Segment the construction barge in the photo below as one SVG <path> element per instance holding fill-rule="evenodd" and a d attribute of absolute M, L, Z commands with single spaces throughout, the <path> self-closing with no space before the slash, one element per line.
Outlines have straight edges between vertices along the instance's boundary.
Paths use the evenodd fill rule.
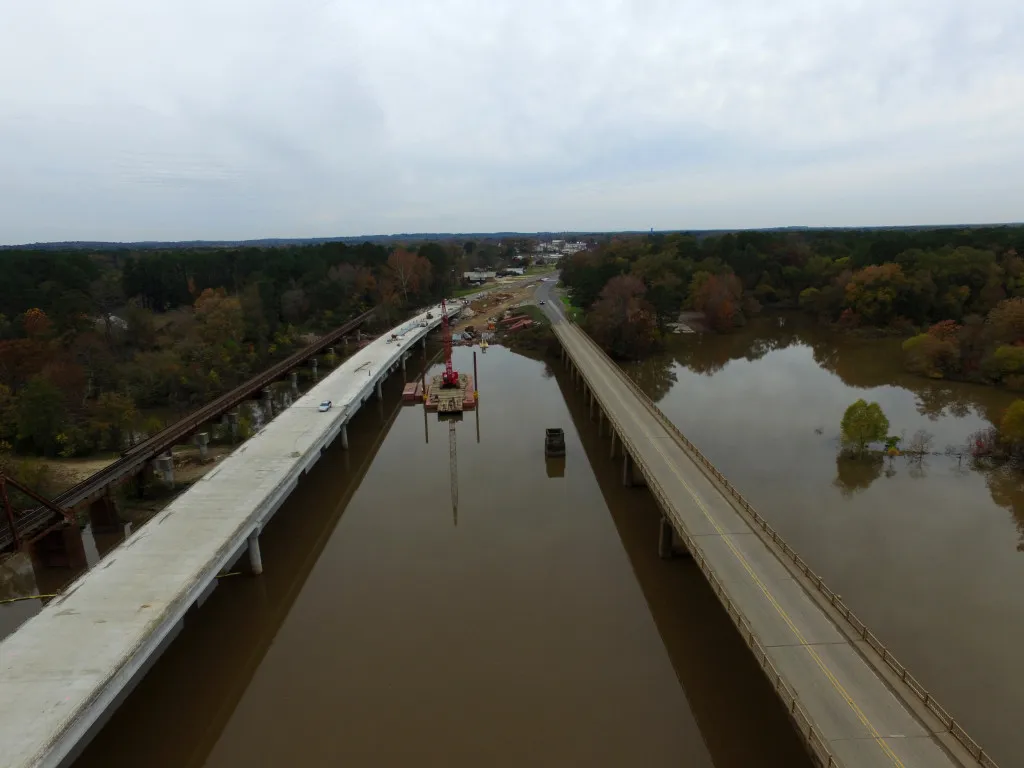
<path fill-rule="evenodd" d="M 452 337 L 445 303 L 442 298 L 442 328 L 445 362 L 445 371 L 439 375 L 433 376 L 429 382 L 423 379 L 405 384 L 402 397 L 404 403 L 414 403 L 422 401 L 427 411 L 442 413 L 459 413 L 476 408 L 477 394 L 473 385 L 474 377 L 468 374 L 455 371 L 452 364 Z M 475 352 L 474 354 L 474 373 L 475 371 Z"/>

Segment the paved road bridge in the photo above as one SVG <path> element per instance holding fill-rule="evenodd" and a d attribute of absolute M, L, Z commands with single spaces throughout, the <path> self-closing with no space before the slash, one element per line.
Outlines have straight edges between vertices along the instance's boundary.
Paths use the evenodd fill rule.
<path fill-rule="evenodd" d="M 622 453 L 624 484 L 646 486 L 659 502 L 664 515 L 658 548 L 665 557 L 671 556 L 679 544 L 694 558 L 777 692 L 818 765 L 896 768 L 996 765 L 850 610 L 624 373 L 578 326 L 567 321 L 551 300 L 546 307 L 574 380 L 584 390 L 592 417 L 609 426 L 612 456 Z M 550 296 L 550 285 L 538 292 L 538 300 Z"/>

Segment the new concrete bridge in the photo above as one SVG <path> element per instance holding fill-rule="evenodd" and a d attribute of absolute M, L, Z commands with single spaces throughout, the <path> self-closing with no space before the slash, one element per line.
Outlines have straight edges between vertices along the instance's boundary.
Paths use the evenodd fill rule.
<path fill-rule="evenodd" d="M 694 558 L 778 694 L 817 765 L 890 768 L 996 765 L 983 751 L 788 545 L 601 349 L 580 328 L 566 320 L 554 302 L 548 301 L 547 311 L 575 383 L 584 389 L 591 417 L 608 427 L 613 457 L 621 452 L 623 483 L 646 486 L 656 498 L 664 514 L 658 547 L 663 557 L 670 557 L 682 548 Z M 550 297 L 550 284 L 538 293 L 538 300 Z"/>
<path fill-rule="evenodd" d="M 411 351 L 441 322 L 439 305 L 404 323 L 357 352 L 146 524 L 0 645 L 0 760 L 5 768 L 67 766 L 128 694 L 180 630 L 187 610 L 202 604 L 216 586 L 218 574 L 247 553 L 252 572 L 263 571 L 258 536 L 301 478 L 336 439 L 347 449 L 347 423 L 363 403 L 374 396 L 381 398 L 381 382 L 405 362 Z M 333 409 L 320 413 L 318 403 L 331 399 Z"/>

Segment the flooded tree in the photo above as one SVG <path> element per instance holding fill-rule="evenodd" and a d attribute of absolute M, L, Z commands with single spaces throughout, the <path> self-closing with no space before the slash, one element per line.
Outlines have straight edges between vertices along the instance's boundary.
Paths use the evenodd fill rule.
<path fill-rule="evenodd" d="M 841 432 L 844 448 L 856 454 L 863 454 L 870 443 L 883 441 L 888 437 L 889 421 L 877 402 L 867 403 L 864 399 L 859 399 L 847 408 L 841 422 Z"/>

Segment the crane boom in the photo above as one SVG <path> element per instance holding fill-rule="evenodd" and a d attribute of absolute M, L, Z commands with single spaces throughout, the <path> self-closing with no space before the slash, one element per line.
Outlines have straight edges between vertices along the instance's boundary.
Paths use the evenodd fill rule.
<path fill-rule="evenodd" d="M 459 377 L 457 372 L 453 369 L 452 358 L 452 341 L 450 325 L 445 301 L 442 297 L 442 329 L 445 359 L 445 371 L 442 376 L 442 386 L 447 387 L 457 387 L 459 384 Z"/>

